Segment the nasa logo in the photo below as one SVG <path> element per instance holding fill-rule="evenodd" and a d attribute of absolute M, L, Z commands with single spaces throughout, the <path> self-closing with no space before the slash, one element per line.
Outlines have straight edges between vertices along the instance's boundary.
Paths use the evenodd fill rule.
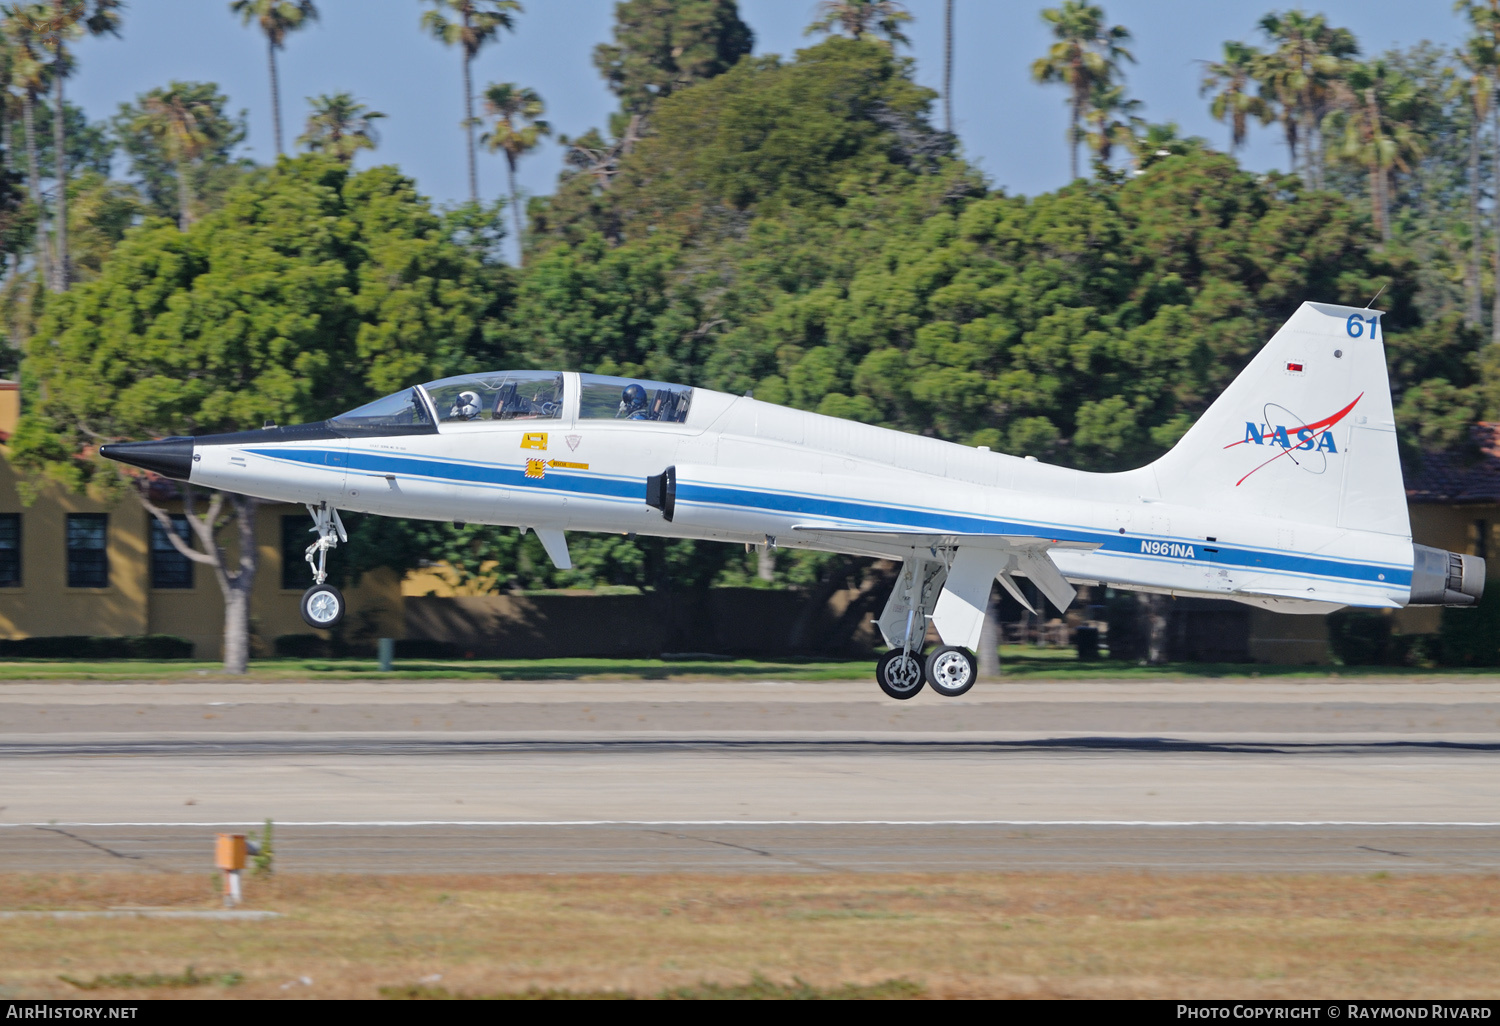
<path fill-rule="evenodd" d="M 1290 457 L 1291 464 L 1311 473 L 1323 473 L 1327 466 L 1327 456 L 1340 454 L 1332 431 L 1354 408 L 1363 397 L 1363 392 L 1342 409 L 1319 420 L 1297 423 L 1298 415 L 1275 403 L 1265 403 L 1264 418 L 1260 423 L 1246 420 L 1243 438 L 1224 445 L 1225 450 L 1244 445 L 1266 446 L 1279 451 L 1250 470 L 1236 482 L 1236 488 L 1257 471 L 1284 456 Z M 1284 423 L 1274 423 L 1279 419 L 1291 419 L 1295 426 L 1289 427 Z M 1298 452 L 1315 454 L 1301 459 L 1296 456 Z"/>
<path fill-rule="evenodd" d="M 1252 422 L 1246 422 L 1244 442 L 1250 442 L 1259 445 L 1270 444 L 1279 446 L 1284 449 L 1296 449 L 1314 451 L 1338 452 L 1333 436 L 1327 429 L 1317 433 L 1309 427 L 1298 427 L 1293 429 L 1297 439 L 1297 444 L 1293 444 L 1287 427 L 1280 425 L 1275 426 L 1274 430 L 1267 425 L 1264 429 Z"/>

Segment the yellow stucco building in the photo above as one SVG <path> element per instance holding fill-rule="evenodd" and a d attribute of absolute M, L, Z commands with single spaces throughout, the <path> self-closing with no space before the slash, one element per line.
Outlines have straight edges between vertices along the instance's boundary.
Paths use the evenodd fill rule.
<path fill-rule="evenodd" d="M 0 637 L 173 635 L 193 641 L 197 659 L 221 658 L 223 598 L 212 567 L 187 561 L 166 541 L 161 526 L 128 494 L 113 504 L 101 503 L 50 484 L 42 484 L 30 505 L 22 502 L 21 479 L 8 460 L 0 459 Z M 252 655 L 270 655 L 278 635 L 311 633 L 299 613 L 300 597 L 312 579 L 300 552 L 308 544 L 311 520 L 303 506 L 264 504 L 255 513 L 259 563 L 251 597 Z M 350 590 L 345 633 L 354 639 L 401 636 L 403 611 L 400 581 L 391 571 L 376 571 Z M 19 411 L 17 384 L 0 381 L 0 435 L 9 438 Z M 162 496 L 164 508 L 180 516 L 182 504 L 168 492 Z M 232 563 L 239 557 L 232 531 L 223 533 Z"/>

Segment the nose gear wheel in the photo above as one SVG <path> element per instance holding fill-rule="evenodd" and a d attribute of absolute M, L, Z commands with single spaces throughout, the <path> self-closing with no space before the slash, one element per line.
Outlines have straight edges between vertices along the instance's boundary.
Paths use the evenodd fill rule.
<path fill-rule="evenodd" d="M 329 584 L 317 584 L 307 590 L 301 599 L 301 614 L 305 622 L 314 629 L 330 629 L 336 626 L 343 618 L 345 611 L 345 601 L 339 589 Z"/>

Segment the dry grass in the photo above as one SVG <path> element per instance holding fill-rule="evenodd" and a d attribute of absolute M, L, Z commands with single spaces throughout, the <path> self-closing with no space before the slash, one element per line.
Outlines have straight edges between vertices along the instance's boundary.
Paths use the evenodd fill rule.
<path fill-rule="evenodd" d="M 1500 990 L 1500 879 L 1493 877 L 1214 876 L 1103 874 L 849 874 L 810 876 L 286 876 L 246 882 L 249 906 L 283 912 L 283 918 L 259 922 L 138 919 L 8 920 L 0 931 L 0 997 L 83 997 L 63 976 L 99 985 L 87 997 L 319 997 L 547 995 L 614 992 L 653 997 L 675 989 L 688 996 L 803 988 L 802 996 L 848 993 L 899 996 L 1275 997 L 1353 997 L 1494 998 Z M 214 907 L 215 882 L 205 875 L 0 875 L 0 909 Z"/>

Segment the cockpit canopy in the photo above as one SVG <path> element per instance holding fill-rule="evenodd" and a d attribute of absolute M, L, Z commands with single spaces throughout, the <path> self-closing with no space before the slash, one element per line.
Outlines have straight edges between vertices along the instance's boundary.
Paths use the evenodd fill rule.
<path fill-rule="evenodd" d="M 500 371 L 446 378 L 422 385 L 440 422 L 456 421 L 554 419 L 562 417 L 565 378 L 562 373 L 543 371 Z"/>
<path fill-rule="evenodd" d="M 434 432 L 438 423 L 520 420 L 554 420 L 562 418 L 566 403 L 567 375 L 551 371 L 498 371 L 445 378 L 393 394 L 334 418 L 331 423 L 348 434 L 405 434 Z M 580 373 L 577 418 L 685 423 L 690 408 L 693 388 L 649 380 Z"/>
<path fill-rule="evenodd" d="M 579 419 L 613 419 L 685 423 L 692 397 L 692 388 L 647 380 L 580 374 Z"/>

